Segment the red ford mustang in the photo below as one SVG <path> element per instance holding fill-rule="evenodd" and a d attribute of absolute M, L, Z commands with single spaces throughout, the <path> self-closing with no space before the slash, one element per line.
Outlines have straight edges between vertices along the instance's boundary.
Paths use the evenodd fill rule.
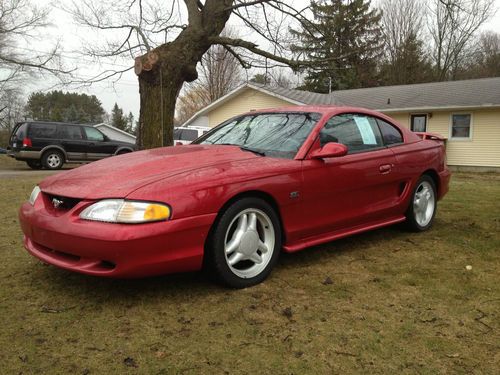
<path fill-rule="evenodd" d="M 115 277 L 138 277 L 208 268 L 223 282 L 232 287 L 242 288 L 261 282 L 269 275 L 281 251 L 292 252 L 364 231 L 405 221 L 412 230 L 424 231 L 432 225 L 438 202 L 447 193 L 450 175 L 445 162 L 445 149 L 440 136 L 413 133 L 383 114 L 358 108 L 340 107 L 291 107 L 267 111 L 247 113 L 223 123 L 188 146 L 161 148 L 132 153 L 103 160 L 46 178 L 34 189 L 28 202 L 22 205 L 19 213 L 26 250 L 43 261 L 65 269 L 92 275 Z"/>

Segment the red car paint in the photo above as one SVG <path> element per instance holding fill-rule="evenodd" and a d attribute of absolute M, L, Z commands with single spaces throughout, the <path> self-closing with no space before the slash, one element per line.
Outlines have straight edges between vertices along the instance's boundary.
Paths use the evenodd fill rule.
<path fill-rule="evenodd" d="M 43 261 L 66 269 L 93 275 L 116 277 L 139 277 L 176 272 L 199 270 L 202 266 L 204 245 L 212 225 L 223 208 L 239 196 L 249 194 L 264 196 L 275 205 L 282 223 L 284 234 L 284 251 L 292 252 L 360 232 L 403 221 L 417 180 L 425 171 L 435 177 L 439 200 L 447 193 L 450 174 L 445 165 L 445 152 L 440 138 L 420 136 L 399 125 L 383 114 L 358 108 L 305 106 L 275 109 L 262 112 L 296 111 L 321 113 L 322 117 L 293 159 L 262 157 L 233 146 L 211 145 L 191 145 L 161 148 L 122 155 L 96 162 L 46 178 L 39 185 L 42 191 L 34 205 L 22 204 L 19 214 L 26 250 Z M 378 150 L 322 160 L 310 157 L 320 146 L 318 136 L 327 119 L 342 113 L 360 113 L 380 118 L 398 127 L 405 138 L 403 144 Z M 118 224 L 87 221 L 79 218 L 79 213 L 86 207 L 103 198 L 123 198 L 167 203 L 172 209 L 172 217 L 168 221 L 144 224 Z M 67 210 L 57 210 L 51 203 L 49 195 L 77 198 L 79 203 Z"/>

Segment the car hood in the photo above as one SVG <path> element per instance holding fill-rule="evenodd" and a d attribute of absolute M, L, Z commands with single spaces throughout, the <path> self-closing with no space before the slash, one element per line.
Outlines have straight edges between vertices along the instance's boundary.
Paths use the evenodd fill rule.
<path fill-rule="evenodd" d="M 261 157 L 247 151 L 242 151 L 239 147 L 231 146 L 201 145 L 181 146 L 160 148 L 126 154 L 105 159 L 54 175 L 43 180 L 39 186 L 43 192 L 53 195 L 83 199 L 122 198 L 142 187 L 167 178 L 179 178 L 196 170 L 219 164 L 250 159 L 257 159 Z"/>

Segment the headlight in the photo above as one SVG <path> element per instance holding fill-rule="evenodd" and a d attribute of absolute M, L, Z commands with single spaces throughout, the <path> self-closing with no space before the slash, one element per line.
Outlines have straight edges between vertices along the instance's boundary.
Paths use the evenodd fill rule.
<path fill-rule="evenodd" d="M 38 196 L 41 191 L 39 187 L 37 186 L 35 186 L 31 193 L 31 194 L 29 198 L 29 203 L 33 206 Z"/>
<path fill-rule="evenodd" d="M 106 199 L 93 204 L 81 212 L 80 218 L 87 220 L 115 223 L 125 223 L 129 224 L 136 223 L 142 223 L 169 220 L 171 213 L 170 209 L 167 205 L 156 203 L 135 201 L 131 201 L 120 199 Z"/>

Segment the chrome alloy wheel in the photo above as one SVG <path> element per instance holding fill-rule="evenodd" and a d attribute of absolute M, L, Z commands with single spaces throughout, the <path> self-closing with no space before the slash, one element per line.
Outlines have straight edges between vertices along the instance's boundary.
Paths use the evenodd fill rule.
<path fill-rule="evenodd" d="M 224 241 L 225 258 L 230 270 L 239 277 L 244 278 L 251 278 L 257 276 L 265 269 L 272 257 L 275 245 L 275 230 L 271 220 L 267 214 L 260 210 L 255 208 L 248 208 L 236 215 L 228 227 Z"/>
<path fill-rule="evenodd" d="M 47 163 L 50 168 L 58 168 L 62 162 L 61 157 L 57 154 L 53 153 L 55 154 L 50 154 L 47 158 Z"/>
<path fill-rule="evenodd" d="M 433 217 L 434 212 L 436 205 L 436 200 L 434 190 L 430 183 L 427 181 L 422 181 L 415 191 L 413 203 L 413 210 L 415 217 L 415 221 L 422 227 L 427 226 L 431 221 Z"/>

